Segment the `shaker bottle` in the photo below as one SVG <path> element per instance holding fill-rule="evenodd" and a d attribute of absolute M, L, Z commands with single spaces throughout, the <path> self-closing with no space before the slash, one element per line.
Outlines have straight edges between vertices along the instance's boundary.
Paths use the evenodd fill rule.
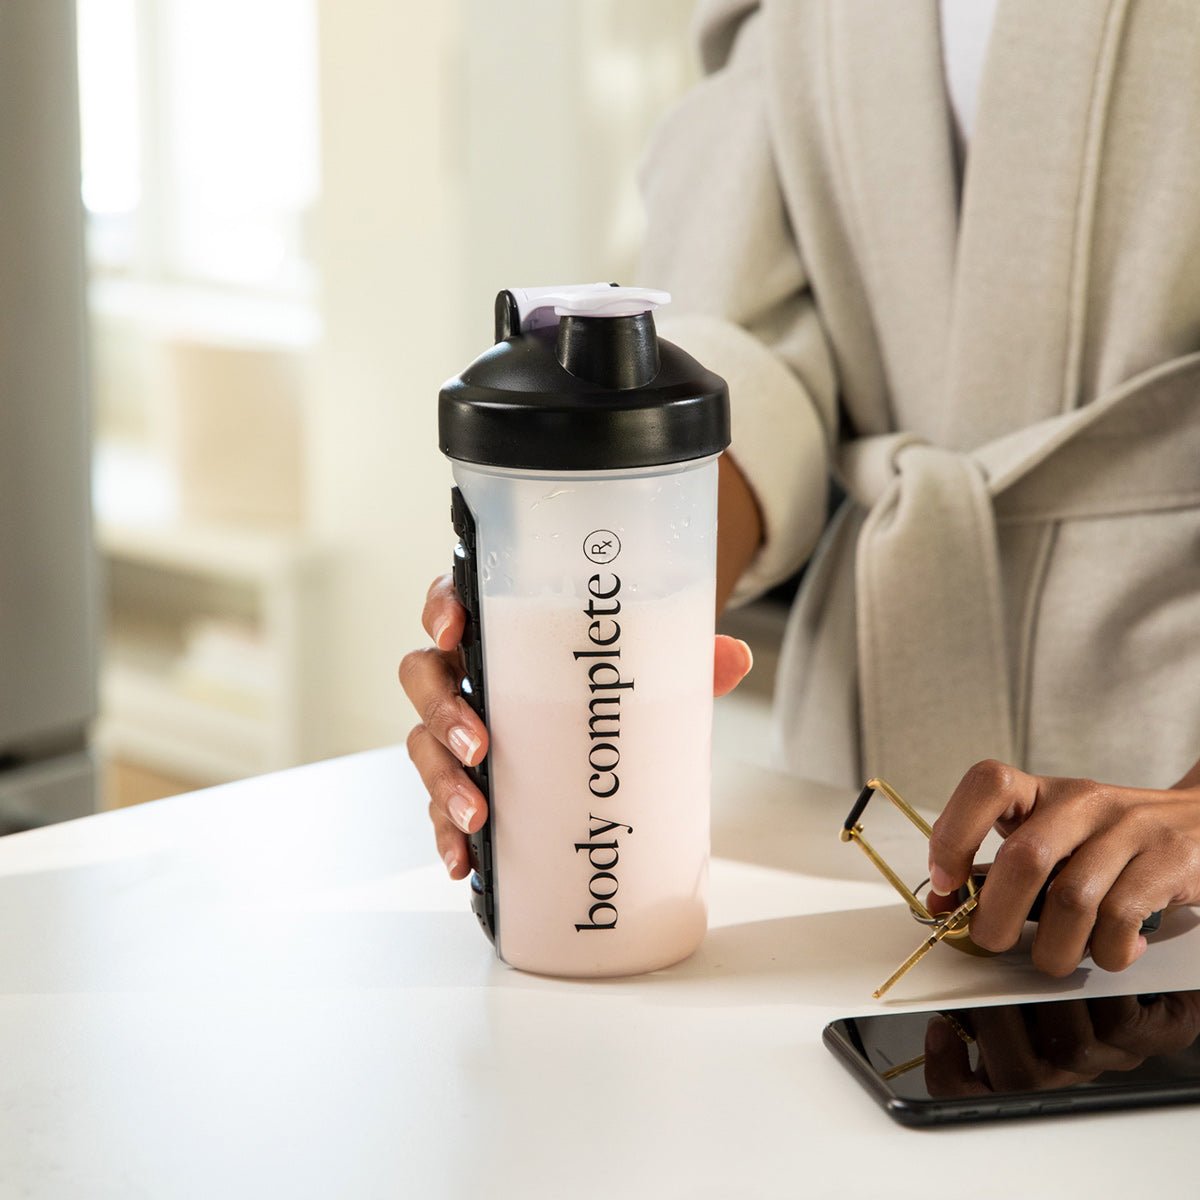
<path fill-rule="evenodd" d="M 496 343 L 442 388 L 439 399 L 439 447 L 453 462 L 454 583 L 469 616 L 462 641 L 462 693 L 490 729 L 490 752 L 470 774 L 488 800 L 488 821 L 470 840 L 472 906 L 502 960 L 524 970 L 562 976 L 605 976 L 650 971 L 687 957 L 706 930 L 718 458 L 730 440 L 725 382 L 656 334 L 653 310 L 670 299 L 665 292 L 597 284 L 502 291 L 496 303 Z"/>

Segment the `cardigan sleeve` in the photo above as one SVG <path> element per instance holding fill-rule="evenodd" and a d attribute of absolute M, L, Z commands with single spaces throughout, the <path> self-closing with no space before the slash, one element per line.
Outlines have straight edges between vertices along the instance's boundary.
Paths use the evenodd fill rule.
<path fill-rule="evenodd" d="M 708 74 L 659 126 L 640 173 L 648 220 L 640 281 L 672 292 L 672 303 L 658 323 L 660 332 L 727 380 L 730 389 L 733 436 L 730 452 L 756 495 L 764 523 L 764 543 L 734 592 L 733 603 L 744 603 L 793 573 L 806 560 L 824 527 L 836 406 L 834 367 L 787 214 L 775 165 L 765 92 L 767 67 L 759 5 L 743 0 L 701 3 L 696 24 L 701 56 Z"/>

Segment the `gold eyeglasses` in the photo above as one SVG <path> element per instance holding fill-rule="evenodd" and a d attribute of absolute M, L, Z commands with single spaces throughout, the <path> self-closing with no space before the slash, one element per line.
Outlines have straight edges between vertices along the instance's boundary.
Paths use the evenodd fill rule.
<path fill-rule="evenodd" d="M 932 830 L 928 823 L 885 781 L 875 778 L 868 781 L 846 818 L 840 836 L 842 842 L 854 842 L 905 901 L 914 920 L 930 930 L 923 941 L 872 995 L 879 999 L 936 945 L 944 941 L 966 953 L 983 956 L 991 953 L 977 946 L 969 937 L 970 917 L 976 906 L 978 889 L 982 881 L 982 875 L 973 875 L 955 896 L 956 906 L 944 912 L 933 913 L 919 895 L 930 881 L 924 880 L 911 890 L 864 836 L 861 820 L 868 805 L 877 792 L 882 793 L 902 815 L 929 840 Z"/>
<path fill-rule="evenodd" d="M 840 837 L 843 842 L 855 842 L 904 900 L 914 920 L 931 930 L 925 939 L 872 995 L 879 999 L 936 945 L 943 941 L 966 953 L 978 956 L 991 956 L 992 952 L 977 945 L 970 937 L 970 918 L 978 903 L 978 892 L 987 876 L 983 871 L 973 871 L 953 898 L 955 907 L 934 914 L 919 896 L 929 881 L 925 880 L 911 890 L 864 836 L 861 819 L 875 792 L 882 792 L 899 812 L 929 840 L 932 828 L 890 785 L 877 777 L 868 781 L 844 822 Z M 1035 922 L 1040 918 L 1050 885 L 1064 864 L 1060 863 L 1053 870 L 1035 898 L 1026 919 Z M 1163 914 L 1155 910 L 1143 920 L 1139 931 L 1143 936 L 1159 931 Z"/>

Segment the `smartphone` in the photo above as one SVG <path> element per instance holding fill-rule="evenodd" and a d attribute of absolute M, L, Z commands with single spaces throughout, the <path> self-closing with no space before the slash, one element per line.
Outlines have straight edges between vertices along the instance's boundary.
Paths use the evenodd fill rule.
<path fill-rule="evenodd" d="M 1200 1101 L 1200 994 L 1198 990 L 866 1015 L 835 1020 L 824 1029 L 824 1041 L 893 1118 L 908 1126 L 924 1127 L 973 1121 L 1126 1108 Z"/>

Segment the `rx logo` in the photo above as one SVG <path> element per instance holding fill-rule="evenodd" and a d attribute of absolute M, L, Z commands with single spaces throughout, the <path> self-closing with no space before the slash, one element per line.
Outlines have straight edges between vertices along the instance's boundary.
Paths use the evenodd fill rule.
<path fill-rule="evenodd" d="M 608 564 L 615 560 L 621 549 L 621 543 L 616 534 L 606 529 L 597 529 L 588 534 L 583 543 L 583 550 L 587 558 L 592 562 L 598 564 Z"/>

